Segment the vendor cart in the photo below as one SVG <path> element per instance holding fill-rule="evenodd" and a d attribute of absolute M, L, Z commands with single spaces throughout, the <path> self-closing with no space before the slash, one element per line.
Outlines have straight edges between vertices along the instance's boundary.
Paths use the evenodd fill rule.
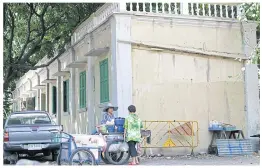
<path fill-rule="evenodd" d="M 76 141 L 75 140 L 73 136 L 64 132 L 60 132 L 60 133 L 55 134 L 53 140 L 56 142 L 60 142 L 60 148 L 59 153 L 57 159 L 57 164 L 60 165 L 69 165 L 80 165 L 78 166 L 87 165 L 94 165 L 98 163 L 91 149 L 93 149 L 93 147 L 77 147 Z M 96 150 L 100 151 L 102 149 L 98 148 Z"/>
<path fill-rule="evenodd" d="M 90 165 L 99 165 L 102 159 L 106 164 L 122 165 L 127 163 L 130 157 L 130 155 L 128 151 L 128 147 L 123 148 L 124 141 L 123 134 L 120 133 L 99 135 L 87 135 L 73 134 L 71 135 L 64 132 L 55 135 L 53 139 L 58 139 L 61 144 L 59 154 L 57 158 L 57 165 L 84 165 L 82 166 Z M 100 143 L 100 145 L 97 145 L 99 140 L 104 139 L 106 143 Z"/>

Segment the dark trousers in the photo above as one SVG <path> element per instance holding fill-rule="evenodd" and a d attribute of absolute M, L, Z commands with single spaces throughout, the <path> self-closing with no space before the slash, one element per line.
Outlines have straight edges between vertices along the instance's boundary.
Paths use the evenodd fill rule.
<path fill-rule="evenodd" d="M 138 142 L 134 141 L 128 141 L 129 149 L 129 150 L 131 157 L 136 157 L 137 156 L 136 143 Z"/>

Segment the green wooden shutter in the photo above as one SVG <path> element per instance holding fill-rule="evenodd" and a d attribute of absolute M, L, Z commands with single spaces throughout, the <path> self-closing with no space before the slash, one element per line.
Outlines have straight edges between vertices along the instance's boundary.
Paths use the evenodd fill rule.
<path fill-rule="evenodd" d="M 36 97 L 33 97 L 34 109 L 36 108 Z"/>
<path fill-rule="evenodd" d="M 108 75 L 109 77 L 108 72 L 108 59 L 106 59 L 100 62 L 100 101 L 101 103 L 108 102 L 109 100 L 109 84 Z"/>
<path fill-rule="evenodd" d="M 79 93 L 80 99 L 79 97 L 80 101 L 79 99 L 80 108 L 85 108 L 86 106 L 86 71 L 84 71 L 80 73 L 79 80 L 79 85 L 80 83 L 79 87 L 80 89 L 79 88 Z"/>
<path fill-rule="evenodd" d="M 67 80 L 63 82 L 63 106 L 64 110 L 62 111 L 67 112 L 69 111 L 69 80 Z"/>
<path fill-rule="evenodd" d="M 103 100 L 103 61 L 102 61 L 98 64 L 100 64 L 100 101 L 102 104 Z"/>
<path fill-rule="evenodd" d="M 82 105 L 82 73 L 80 73 L 79 80 L 79 106 L 81 109 Z"/>
<path fill-rule="evenodd" d="M 104 83 L 105 87 L 104 85 L 105 88 L 105 91 L 104 96 L 105 102 L 109 101 L 109 84 L 108 77 L 109 79 L 108 70 L 108 58 L 107 60 L 106 58 L 104 67 L 105 71 L 104 69 L 105 74 Z"/>
<path fill-rule="evenodd" d="M 53 86 L 52 89 L 52 100 L 53 104 L 52 102 L 53 106 L 52 105 L 53 109 L 52 110 L 53 114 L 56 114 L 56 108 L 57 104 L 55 103 L 57 103 L 56 96 L 56 86 Z"/>
<path fill-rule="evenodd" d="M 84 98 L 83 103 L 83 108 L 87 107 L 86 106 L 86 71 L 84 71 L 83 78 L 83 100 Z"/>
<path fill-rule="evenodd" d="M 67 110 L 69 113 L 69 80 L 67 80 L 66 83 L 66 89 L 67 93 L 66 91 L 67 95 L 67 97 L 66 95 L 67 99 Z"/>

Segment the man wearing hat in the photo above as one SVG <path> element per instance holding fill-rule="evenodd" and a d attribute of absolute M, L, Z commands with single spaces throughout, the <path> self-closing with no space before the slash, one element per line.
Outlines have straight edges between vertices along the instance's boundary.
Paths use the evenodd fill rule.
<path fill-rule="evenodd" d="M 105 112 L 103 116 L 103 118 L 101 122 L 101 124 L 107 124 L 105 123 L 110 122 L 115 119 L 115 117 L 113 113 L 113 112 L 118 110 L 118 107 L 113 106 L 111 103 L 109 103 L 104 107 L 103 112 Z"/>

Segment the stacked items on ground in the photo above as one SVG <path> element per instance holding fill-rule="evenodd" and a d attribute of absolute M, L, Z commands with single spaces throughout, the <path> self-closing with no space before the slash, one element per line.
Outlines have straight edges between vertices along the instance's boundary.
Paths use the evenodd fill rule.
<path fill-rule="evenodd" d="M 252 146 L 250 140 L 246 139 L 245 138 L 242 130 L 236 128 L 236 126 L 219 122 L 217 121 L 211 121 L 209 127 L 209 131 L 211 131 L 213 135 L 212 134 L 212 139 L 207 152 L 211 154 L 214 153 L 220 156 L 244 155 L 246 155 L 252 154 Z M 213 143 L 216 138 L 216 144 Z M 241 135 L 243 139 L 240 139 L 240 135 Z M 235 135 L 238 134 L 238 136 Z"/>

